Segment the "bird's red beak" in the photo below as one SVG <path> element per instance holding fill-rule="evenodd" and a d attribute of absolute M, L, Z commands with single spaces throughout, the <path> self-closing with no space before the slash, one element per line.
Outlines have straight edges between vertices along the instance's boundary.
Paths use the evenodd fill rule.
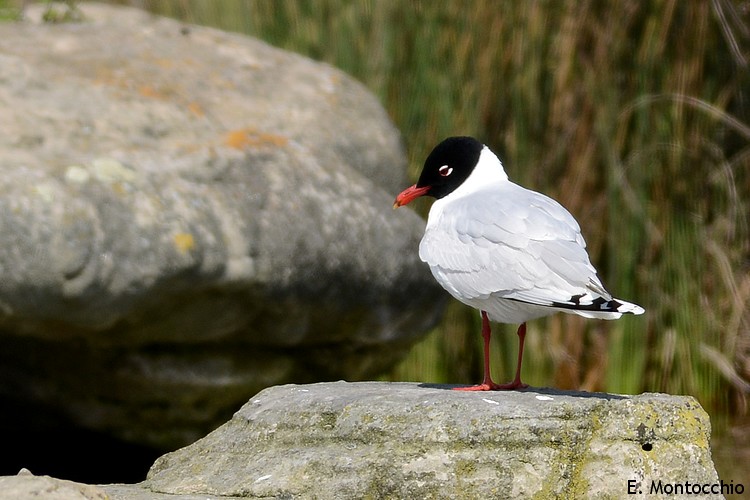
<path fill-rule="evenodd" d="M 430 186 L 421 187 L 417 187 L 416 184 L 408 188 L 403 191 L 397 196 L 393 206 L 394 209 L 406 205 L 415 199 L 426 194 L 429 190 Z"/>

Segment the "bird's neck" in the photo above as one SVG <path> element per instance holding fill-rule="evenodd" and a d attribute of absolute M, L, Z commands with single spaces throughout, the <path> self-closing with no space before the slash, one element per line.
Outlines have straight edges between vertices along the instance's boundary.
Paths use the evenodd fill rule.
<path fill-rule="evenodd" d="M 508 177 L 500 161 L 497 157 L 489 148 L 485 146 L 482 151 L 476 166 L 472 172 L 460 186 L 446 197 L 457 198 L 465 196 L 484 189 L 499 185 L 508 181 Z"/>

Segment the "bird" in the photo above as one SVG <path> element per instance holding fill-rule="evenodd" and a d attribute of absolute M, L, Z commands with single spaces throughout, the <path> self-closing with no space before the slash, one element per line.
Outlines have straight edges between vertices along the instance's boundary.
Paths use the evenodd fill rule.
<path fill-rule="evenodd" d="M 525 188 L 509 180 L 500 159 L 484 144 L 473 137 L 458 136 L 447 138 L 438 144 L 427 157 L 417 182 L 397 195 L 393 208 L 401 207 L 424 195 L 436 199 L 430 208 L 424 234 L 419 245 L 419 258 L 427 264 L 438 283 L 457 300 L 480 311 L 482 323 L 484 373 L 482 383 L 454 389 L 471 391 L 514 390 L 528 387 L 520 378 L 527 321 L 560 312 L 608 320 L 618 319 L 624 314 L 640 315 L 646 311 L 641 306 L 613 297 L 605 288 L 589 258 L 579 224 L 563 206 L 548 196 Z M 515 378 L 507 384 L 495 384 L 490 373 L 491 322 L 519 324 L 517 332 L 519 344 Z"/>

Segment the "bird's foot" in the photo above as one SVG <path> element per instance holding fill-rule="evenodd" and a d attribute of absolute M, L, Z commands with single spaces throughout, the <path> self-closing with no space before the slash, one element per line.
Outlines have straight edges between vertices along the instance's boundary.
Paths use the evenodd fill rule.
<path fill-rule="evenodd" d="M 459 387 L 452 388 L 452 390 L 469 392 L 484 391 L 493 391 L 512 390 L 528 388 L 528 384 L 523 383 L 519 380 L 513 380 L 515 381 L 503 384 L 498 384 L 491 381 L 471 386 Z"/>
<path fill-rule="evenodd" d="M 496 387 L 492 390 L 509 390 L 524 389 L 529 387 L 529 385 L 521 382 L 520 380 L 513 380 L 515 381 L 503 384 L 495 384 Z"/>
<path fill-rule="evenodd" d="M 481 383 L 483 384 L 472 385 L 474 386 L 455 387 L 451 390 L 460 391 L 472 392 L 477 391 L 483 391 L 500 390 L 500 385 L 495 383 Z"/>

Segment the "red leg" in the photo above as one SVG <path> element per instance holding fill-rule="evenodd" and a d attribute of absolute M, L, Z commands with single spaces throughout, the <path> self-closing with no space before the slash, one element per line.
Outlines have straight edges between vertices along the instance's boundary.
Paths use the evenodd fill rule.
<path fill-rule="evenodd" d="M 481 311 L 482 323 L 482 334 L 484 341 L 484 376 L 483 381 L 480 385 L 453 388 L 454 390 L 465 391 L 480 391 L 497 390 L 502 387 L 491 380 L 490 365 L 490 347 L 491 329 L 488 317 L 486 311 Z"/>
<path fill-rule="evenodd" d="M 489 320 L 485 311 L 481 311 L 482 319 L 482 334 L 484 341 L 484 378 L 482 384 L 471 386 L 454 388 L 454 390 L 465 391 L 509 390 L 525 388 L 529 386 L 521 381 L 521 370 L 526 330 L 526 324 L 522 323 L 517 330 L 517 334 L 519 338 L 519 347 L 516 373 L 513 381 L 505 384 L 497 384 L 492 381 L 490 371 L 490 356 L 489 358 L 491 330 Z"/>
<path fill-rule="evenodd" d="M 519 338 L 519 347 L 516 372 L 514 380 L 510 383 L 502 384 L 497 387 L 497 390 L 509 390 L 529 387 L 528 384 L 522 383 L 521 378 L 521 370 L 523 353 L 526 330 L 526 323 L 522 323 L 517 330 L 517 334 Z"/>

